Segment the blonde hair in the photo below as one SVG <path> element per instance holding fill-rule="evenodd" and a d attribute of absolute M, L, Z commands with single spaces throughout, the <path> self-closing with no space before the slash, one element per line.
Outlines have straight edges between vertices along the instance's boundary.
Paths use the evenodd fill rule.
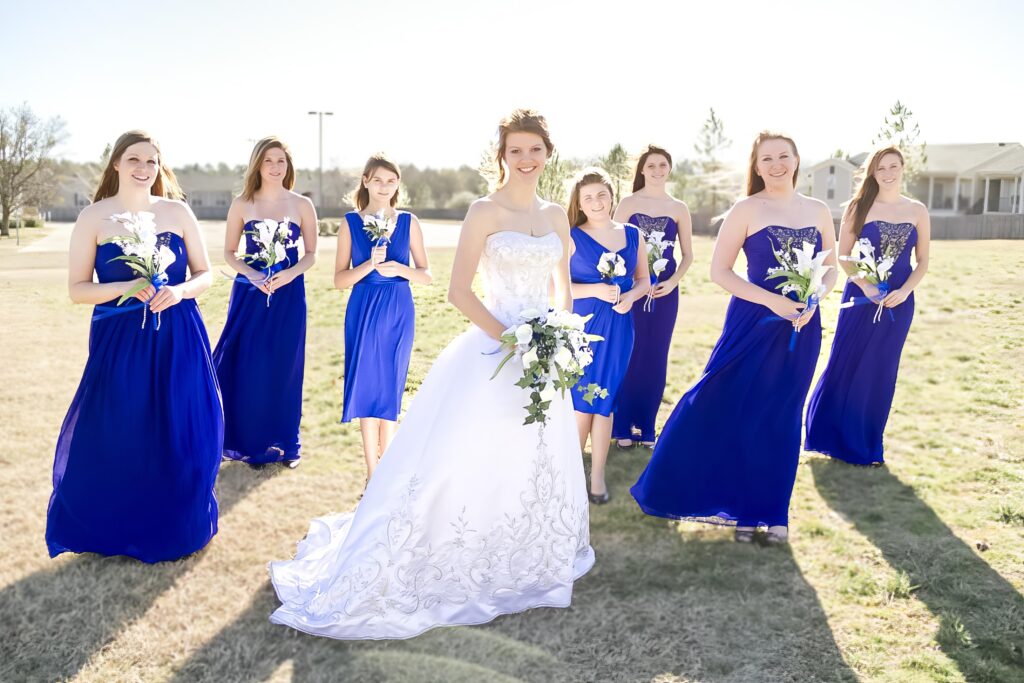
<path fill-rule="evenodd" d="M 163 155 L 157 142 L 150 134 L 141 130 L 131 130 L 121 135 L 115 143 L 103 172 L 99 183 L 93 197 L 93 202 L 117 195 L 119 188 L 119 177 L 114 165 L 120 161 L 128 147 L 141 142 L 146 142 L 150 144 L 157 150 L 158 162 L 158 172 L 157 177 L 150 191 L 151 195 L 174 199 L 183 199 L 184 195 L 172 170 L 164 164 Z"/>
<path fill-rule="evenodd" d="M 879 193 L 879 185 L 874 175 L 882 158 L 889 154 L 895 154 L 900 160 L 901 165 L 905 164 L 904 156 L 897 146 L 891 145 L 874 151 L 862 167 L 863 177 L 859 186 L 849 204 L 847 212 L 852 212 L 853 219 L 852 228 L 855 235 L 859 236 L 863 227 L 866 217 Z"/>
<path fill-rule="evenodd" d="M 295 185 L 295 172 L 291 154 L 289 149 L 285 143 L 275 136 L 268 136 L 258 141 L 254 147 L 244 179 L 243 189 L 241 195 L 242 200 L 251 202 L 255 194 L 262 186 L 262 179 L 260 173 L 260 168 L 266 153 L 271 149 L 280 149 L 284 152 L 287 163 L 287 170 L 283 182 L 284 189 L 291 190 Z"/>

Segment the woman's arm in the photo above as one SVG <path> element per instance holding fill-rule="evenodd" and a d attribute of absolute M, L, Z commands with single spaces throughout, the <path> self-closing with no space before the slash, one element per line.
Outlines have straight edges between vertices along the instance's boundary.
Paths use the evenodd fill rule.
<path fill-rule="evenodd" d="M 692 264 L 694 257 L 692 245 L 692 219 L 686 203 L 682 203 L 681 212 L 677 221 L 677 268 L 672 276 L 654 286 L 653 297 L 658 298 L 673 293 Z"/>
<path fill-rule="evenodd" d="M 646 255 L 646 244 L 642 233 L 638 235 L 639 240 L 637 256 L 633 279 L 633 287 L 621 295 L 620 300 L 613 308 L 616 312 L 623 314 L 629 313 L 634 302 L 647 295 L 651 288 L 649 267 Z"/>
<path fill-rule="evenodd" d="M 385 261 L 377 266 L 378 272 L 387 277 L 399 276 L 417 284 L 430 284 L 432 279 L 420 224 L 416 216 L 410 215 L 410 253 L 413 259 L 414 267 L 395 261 Z"/>
<path fill-rule="evenodd" d="M 547 209 L 553 214 L 554 228 L 563 245 L 563 254 L 552 274 L 554 289 L 553 303 L 555 309 L 572 311 L 573 287 L 571 282 L 569 262 L 575 247 L 574 241 L 570 235 L 570 228 L 565 210 L 560 205 L 552 205 Z"/>
<path fill-rule="evenodd" d="M 317 259 L 318 221 L 314 205 L 308 197 L 300 197 L 300 230 L 303 243 L 303 254 L 297 263 L 274 274 L 267 283 L 268 287 L 271 292 L 288 284 L 305 272 L 315 264 Z"/>
<path fill-rule="evenodd" d="M 205 242 L 195 217 L 190 208 L 183 202 L 175 200 L 173 210 L 175 224 L 181 223 L 188 260 L 189 278 L 180 284 L 163 286 L 150 300 L 150 309 L 155 313 L 165 310 L 185 299 L 195 299 L 212 285 L 212 275 Z"/>
<path fill-rule="evenodd" d="M 71 302 L 94 305 L 101 304 L 121 296 L 130 289 L 141 282 L 142 278 L 125 281 L 99 283 L 93 282 L 93 276 L 100 218 L 92 205 L 81 212 L 72 231 L 69 254 L 68 291 Z M 142 291 L 134 296 L 145 302 Z"/>
<path fill-rule="evenodd" d="M 882 302 L 887 307 L 893 307 L 903 303 L 920 283 L 927 272 L 929 261 L 930 235 L 930 217 L 926 208 L 923 204 L 919 204 L 919 210 L 917 226 L 917 241 L 914 249 L 915 261 L 915 267 L 906 281 L 901 287 L 889 293 Z"/>
<path fill-rule="evenodd" d="M 374 258 L 368 259 L 356 267 L 351 267 L 351 254 L 352 240 L 347 218 L 343 217 L 337 236 L 337 246 L 335 263 L 334 286 L 338 289 L 346 289 L 353 286 L 371 273 L 374 269 Z"/>

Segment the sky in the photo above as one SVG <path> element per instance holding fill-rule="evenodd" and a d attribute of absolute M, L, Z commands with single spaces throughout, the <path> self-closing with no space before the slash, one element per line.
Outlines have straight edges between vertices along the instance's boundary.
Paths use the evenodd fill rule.
<path fill-rule="evenodd" d="M 555 144 L 566 157 L 592 159 L 618 142 L 634 153 L 650 141 L 668 148 L 677 159 L 694 156 L 693 143 L 712 106 L 733 142 L 725 159 L 742 164 L 759 129 L 778 129 L 795 137 L 805 162 L 827 158 L 837 147 L 852 153 L 868 149 L 890 106 L 899 99 L 911 108 L 928 143 L 1024 141 L 1024 61 L 1016 44 L 1024 27 L 1024 4 L 1013 0 L 919 1 L 685 0 L 568 1 L 564 0 L 302 0 L 282 1 L 176 0 L 172 2 L 0 0 L 0 109 L 27 102 L 39 115 L 63 117 L 69 137 L 57 153 L 75 161 L 92 161 L 125 130 L 144 127 L 160 140 L 165 160 L 174 166 L 196 163 L 246 164 L 254 141 L 272 133 L 289 143 L 298 167 L 317 167 L 318 121 L 308 111 L 333 111 L 323 122 L 324 167 L 359 168 L 369 154 L 382 150 L 400 162 L 435 167 L 477 164 L 501 117 L 520 105 L 536 108 L 547 117 Z"/>

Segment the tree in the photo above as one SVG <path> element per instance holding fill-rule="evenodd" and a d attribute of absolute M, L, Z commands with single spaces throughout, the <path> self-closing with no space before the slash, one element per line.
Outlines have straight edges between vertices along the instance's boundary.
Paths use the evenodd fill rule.
<path fill-rule="evenodd" d="M 729 181 L 725 164 L 721 161 L 721 153 L 733 143 L 725 134 L 724 123 L 711 108 L 698 136 L 694 149 L 697 155 L 694 164 L 698 172 L 692 182 L 698 208 L 709 208 L 713 214 L 718 214 L 719 208 L 732 199 L 728 189 Z"/>
<path fill-rule="evenodd" d="M 881 146 L 895 145 L 900 149 L 904 157 L 904 166 L 903 181 L 905 189 L 910 187 L 915 179 L 921 172 L 927 160 L 926 142 L 922 140 L 918 142 L 920 135 L 920 129 L 912 111 L 898 100 L 884 118 L 884 123 L 872 141 L 872 145 Z"/>
<path fill-rule="evenodd" d="M 65 137 L 64 122 L 58 117 L 43 121 L 26 104 L 0 111 L 0 236 L 9 236 L 9 220 L 13 213 L 30 202 L 40 202 L 51 189 L 56 161 L 49 156 L 53 150 Z"/>
<path fill-rule="evenodd" d="M 567 185 L 570 178 L 576 170 L 575 165 L 561 158 L 557 150 L 547 161 L 546 165 L 538 181 L 537 191 L 538 195 L 550 202 L 565 206 L 567 202 Z"/>
<path fill-rule="evenodd" d="M 616 203 L 620 202 L 623 192 L 623 187 L 629 188 L 632 177 L 632 170 L 629 155 L 621 144 L 616 143 L 606 155 L 599 158 L 599 163 L 609 175 L 612 181 L 615 191 L 614 199 Z"/>

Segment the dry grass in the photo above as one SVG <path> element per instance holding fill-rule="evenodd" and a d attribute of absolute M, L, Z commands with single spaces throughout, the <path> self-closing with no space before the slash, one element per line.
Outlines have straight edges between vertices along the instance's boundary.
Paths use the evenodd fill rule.
<path fill-rule="evenodd" d="M 799 471 L 793 506 L 793 542 L 789 550 L 736 546 L 725 529 L 671 523 L 641 515 L 626 491 L 645 464 L 645 451 L 613 452 L 609 472 L 614 501 L 592 513 L 592 537 L 599 563 L 578 585 L 571 610 L 538 609 L 481 627 L 438 630 L 406 642 L 344 643 L 310 637 L 267 623 L 275 602 L 263 568 L 268 560 L 290 556 L 310 517 L 353 506 L 364 479 L 356 426 L 339 424 L 343 296 L 330 288 L 331 241 L 307 284 L 311 301 L 303 432 L 305 463 L 296 471 L 225 465 L 218 486 L 222 506 L 221 531 L 205 551 L 179 562 L 148 566 L 124 559 L 90 556 L 47 558 L 43 538 L 54 440 L 84 364 L 89 310 L 67 303 L 63 253 L 16 252 L 12 239 L 0 243 L 1 344 L 5 354 L 0 379 L 3 556 L 0 560 L 0 680 L 173 681 L 794 681 L 872 680 L 1009 681 L 1024 678 L 1024 552 L 1024 426 L 1021 413 L 1024 312 L 1021 242 L 938 242 L 933 248 L 935 265 L 918 296 L 918 312 L 907 346 L 887 440 L 887 469 L 860 469 L 808 456 Z M 703 237 L 681 307 L 662 418 L 700 371 L 720 329 L 726 298 L 705 277 L 712 243 Z M 414 391 L 436 353 L 465 325 L 443 299 L 452 252 L 431 252 L 437 285 L 416 289 L 419 320 L 410 383 Z M 221 280 L 200 302 L 214 338 L 223 325 L 229 282 Z M 835 327 L 835 296 L 824 311 L 827 329 Z"/>

